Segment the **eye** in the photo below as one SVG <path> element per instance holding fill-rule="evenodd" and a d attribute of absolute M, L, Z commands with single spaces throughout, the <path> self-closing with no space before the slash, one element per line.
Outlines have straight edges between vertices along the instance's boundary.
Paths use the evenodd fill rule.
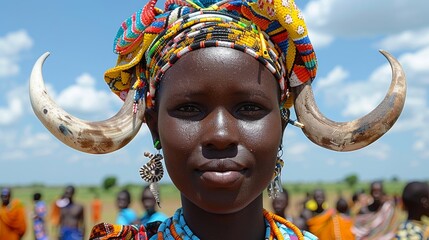
<path fill-rule="evenodd" d="M 201 117 L 203 113 L 202 108 L 197 105 L 193 104 L 182 104 L 173 109 L 173 111 L 171 111 L 171 113 L 174 117 L 182 119 L 196 120 L 200 118 L 202 118 Z"/>
<path fill-rule="evenodd" d="M 241 105 L 240 105 L 237 111 L 237 116 L 246 120 L 256 120 L 260 119 L 266 115 L 267 114 L 267 110 L 262 106 L 258 104 L 254 103 L 246 103 Z"/>
<path fill-rule="evenodd" d="M 262 108 L 256 105 L 246 104 L 248 105 L 241 106 L 239 110 L 240 111 L 249 112 L 253 112 L 262 110 Z"/>
<path fill-rule="evenodd" d="M 179 106 L 177 109 L 177 111 L 182 112 L 193 113 L 197 112 L 201 112 L 196 106 L 192 105 L 182 105 L 184 106 Z"/>

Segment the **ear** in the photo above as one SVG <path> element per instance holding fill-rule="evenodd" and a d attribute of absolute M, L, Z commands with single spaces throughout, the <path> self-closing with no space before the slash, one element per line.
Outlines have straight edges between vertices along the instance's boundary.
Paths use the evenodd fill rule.
<path fill-rule="evenodd" d="M 145 113 L 145 117 L 146 123 L 151 133 L 153 142 L 154 143 L 157 141 L 160 141 L 159 134 L 158 127 L 158 113 L 156 110 L 150 109 L 146 109 Z M 159 143 L 156 147 L 158 150 L 162 148 L 161 145 L 161 143 L 159 142 Z"/>

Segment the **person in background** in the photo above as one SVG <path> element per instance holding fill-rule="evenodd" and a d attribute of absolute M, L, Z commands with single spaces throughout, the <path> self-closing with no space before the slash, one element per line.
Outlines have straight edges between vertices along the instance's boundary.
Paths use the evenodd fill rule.
<path fill-rule="evenodd" d="M 288 206 L 289 206 L 289 195 L 288 191 L 284 188 L 283 188 L 276 198 L 272 199 L 271 204 L 274 214 L 275 214 L 291 222 L 295 225 L 300 229 L 305 230 L 307 230 L 307 227 L 305 221 L 301 216 L 297 217 L 294 217 L 290 215 L 286 214 Z"/>
<path fill-rule="evenodd" d="M 289 203 L 289 195 L 288 191 L 284 188 L 282 190 L 276 198 L 272 199 L 271 204 L 274 214 L 275 214 L 287 220 L 292 222 L 292 216 L 288 216 L 286 215 L 286 211 L 288 207 Z"/>
<path fill-rule="evenodd" d="M 99 223 L 101 219 L 102 209 L 102 202 L 99 197 L 99 195 L 100 194 L 96 193 L 92 202 L 91 203 L 91 213 L 92 223 L 95 224 Z"/>
<path fill-rule="evenodd" d="M 60 235 L 59 240 L 82 240 L 85 235 L 84 208 L 81 204 L 75 202 L 74 199 L 75 190 L 74 186 L 69 185 L 65 189 L 64 198 L 57 201 L 57 205 L 59 206 L 60 210 Z"/>
<path fill-rule="evenodd" d="M 351 227 L 354 225 L 350 217 L 345 214 L 348 212 L 348 203 L 344 198 L 340 197 L 337 201 L 336 205 L 336 209 L 327 207 L 325 195 L 324 191 L 320 189 L 316 189 L 313 194 L 316 205 L 312 212 L 312 216 L 307 222 L 310 231 L 315 235 L 321 240 L 332 240 L 343 239 L 350 240 L 355 239 L 351 231 Z"/>
<path fill-rule="evenodd" d="M 20 200 L 16 199 L 11 200 L 11 188 L 3 188 L 1 191 L 1 196 L 2 204 L 0 210 L 0 240 L 18 240 L 22 238 L 26 231 L 26 215 L 24 206 Z"/>
<path fill-rule="evenodd" d="M 351 200 L 349 204 L 349 208 L 350 216 L 354 217 L 359 214 L 361 214 L 364 212 L 361 212 L 364 207 L 368 205 L 369 197 L 365 192 L 365 190 L 363 189 L 358 189 L 360 190 L 356 190 L 353 194 Z"/>
<path fill-rule="evenodd" d="M 307 201 L 304 209 L 302 214 L 306 220 L 307 221 L 311 218 L 324 212 L 328 207 L 326 200 L 325 193 L 322 189 L 319 188 L 314 190 L 313 194 L 311 199 Z"/>
<path fill-rule="evenodd" d="M 383 240 L 392 239 L 399 224 L 398 219 L 398 214 L 394 202 L 385 194 L 383 184 L 381 181 L 373 181 L 370 186 L 370 195 L 372 199 L 368 205 L 361 208 L 358 215 L 354 219 L 354 225 L 352 229 L 353 233 L 356 235 L 356 239 L 363 239 L 368 240 L 372 239 Z"/>
<path fill-rule="evenodd" d="M 145 209 L 145 213 L 143 215 L 140 219 L 141 224 L 146 224 L 152 222 L 160 221 L 163 222 L 167 217 L 165 214 L 157 210 L 157 206 L 155 198 L 152 192 L 150 191 L 149 186 L 145 186 L 147 187 L 144 187 L 141 195 L 141 203 L 144 209 Z"/>
<path fill-rule="evenodd" d="M 51 203 L 49 212 L 49 217 L 51 229 L 51 233 L 56 234 L 55 236 L 50 235 L 54 238 L 58 238 L 59 233 L 61 209 L 60 205 L 62 207 L 68 204 L 68 200 L 64 198 L 64 195 L 61 195 L 60 197 L 56 199 Z"/>
<path fill-rule="evenodd" d="M 47 213 L 46 203 L 42 200 L 42 196 L 41 193 L 37 192 L 33 195 L 34 210 L 33 211 L 33 226 L 34 236 L 36 240 L 47 240 L 48 238 L 46 226 L 46 222 L 45 218 Z"/>
<path fill-rule="evenodd" d="M 118 224 L 125 225 L 136 224 L 138 219 L 136 214 L 134 210 L 129 207 L 131 203 L 131 196 L 129 192 L 130 191 L 123 189 L 125 190 L 120 191 L 117 195 L 116 203 L 119 210 L 116 220 L 117 225 Z"/>
<path fill-rule="evenodd" d="M 414 181 L 408 183 L 404 188 L 402 196 L 402 201 L 404 209 L 408 214 L 407 218 L 399 227 L 396 232 L 395 239 L 400 240 L 406 240 L 410 239 L 415 240 L 429 240 L 429 226 L 422 222 L 422 216 L 429 217 L 429 187 L 428 183 L 422 182 Z"/>

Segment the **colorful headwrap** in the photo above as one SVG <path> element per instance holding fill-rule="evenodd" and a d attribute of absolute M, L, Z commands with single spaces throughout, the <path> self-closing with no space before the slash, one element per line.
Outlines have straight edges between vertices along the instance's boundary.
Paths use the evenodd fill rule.
<path fill-rule="evenodd" d="M 292 0 L 195 0 L 167 0 L 165 4 L 165 12 L 155 7 L 157 0 L 151 0 L 145 7 L 124 21 L 118 32 L 114 42 L 114 50 L 119 56 L 116 67 L 105 72 L 105 80 L 113 92 L 124 100 L 130 89 L 136 89 L 135 101 L 144 100 L 149 108 L 153 106 L 157 87 L 164 73 L 181 57 L 189 51 L 207 47 L 226 47 L 235 49 L 251 55 L 269 69 L 274 75 L 279 83 L 281 91 L 281 108 L 290 108 L 293 102 L 288 93 L 288 86 L 293 87 L 314 79 L 317 67 L 316 57 L 312 46 L 307 34 L 307 29 L 300 11 Z"/>

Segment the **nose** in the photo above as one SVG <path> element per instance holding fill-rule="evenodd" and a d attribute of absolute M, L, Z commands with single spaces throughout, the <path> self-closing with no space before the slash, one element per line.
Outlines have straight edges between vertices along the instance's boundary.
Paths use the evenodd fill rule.
<path fill-rule="evenodd" d="M 214 109 L 206 118 L 205 121 L 206 126 L 203 127 L 208 130 L 204 133 L 203 142 L 203 147 L 212 150 L 221 150 L 234 149 L 238 145 L 239 133 L 237 126 L 237 119 L 229 112 L 225 108 Z"/>

